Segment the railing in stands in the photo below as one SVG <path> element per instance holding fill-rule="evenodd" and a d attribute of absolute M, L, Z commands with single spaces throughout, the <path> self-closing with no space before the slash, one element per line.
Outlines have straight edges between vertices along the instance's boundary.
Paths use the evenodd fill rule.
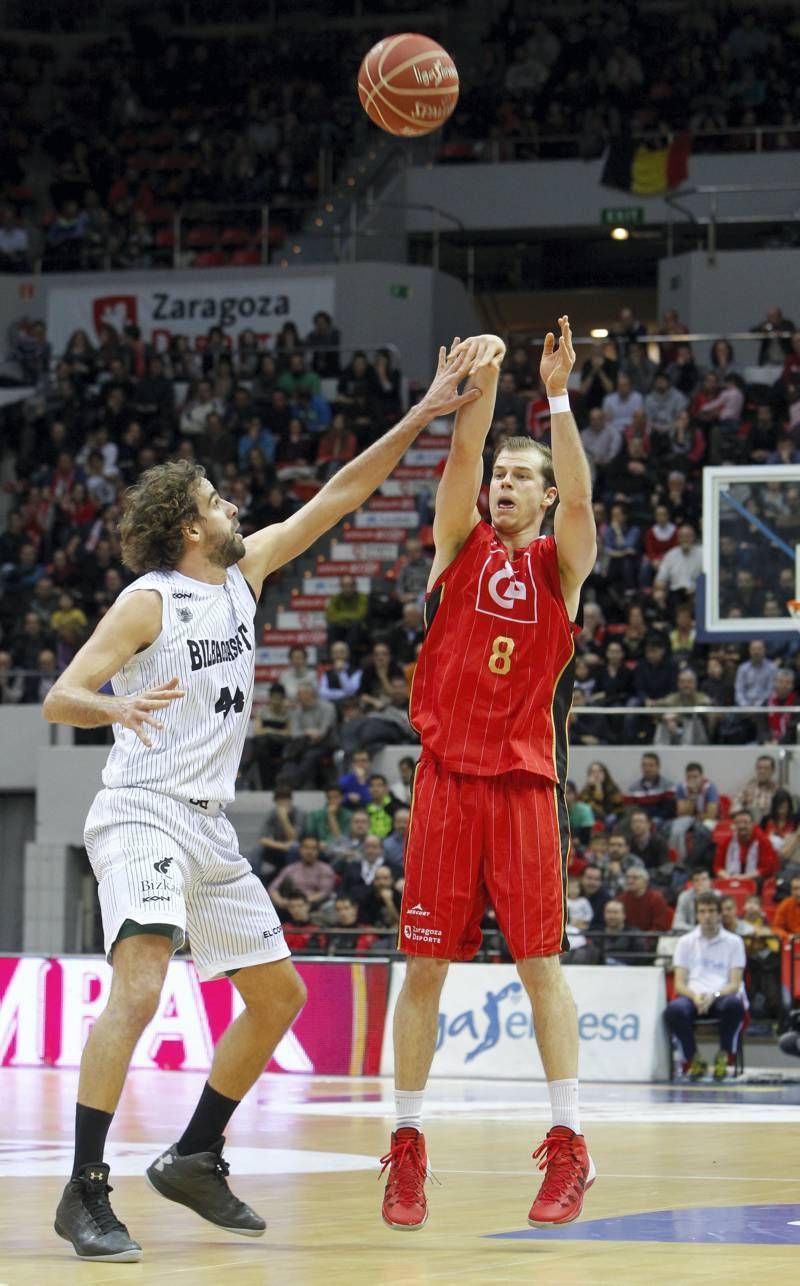
<path fill-rule="evenodd" d="M 446 159 L 474 160 L 495 163 L 526 161 L 541 159 L 599 159 L 614 139 L 604 133 L 587 152 L 588 139 L 583 133 L 552 133 L 534 131 L 529 138 L 495 138 L 461 143 L 455 139 L 448 145 Z M 729 127 L 691 130 L 692 154 L 727 153 L 758 153 L 800 149 L 800 121 L 796 125 Z M 635 134 L 635 141 L 666 147 L 676 139 L 676 131 L 662 130 Z"/>
<path fill-rule="evenodd" d="M 359 955 L 369 954 L 400 959 L 404 953 L 396 949 L 397 926 L 379 925 L 364 923 L 347 928 L 336 925 L 323 925 L 312 922 L 298 926 L 288 922 L 283 926 L 288 933 L 308 934 L 310 941 L 306 946 L 293 946 L 293 954 L 325 957 L 332 954 L 341 954 L 339 939 L 352 939 L 354 950 L 359 938 L 373 937 L 378 941 Z M 621 953 L 614 953 L 614 958 L 632 964 L 655 964 L 671 968 L 672 954 L 664 948 L 666 944 L 683 936 L 684 930 L 649 931 L 626 927 L 616 934 L 609 930 L 584 930 L 583 935 L 590 944 L 600 944 L 602 939 L 627 935 L 639 941 L 637 945 Z M 487 927 L 483 929 L 483 942 L 475 959 L 475 963 L 498 962 L 510 959 L 499 928 Z M 327 942 L 331 950 L 324 949 Z"/>

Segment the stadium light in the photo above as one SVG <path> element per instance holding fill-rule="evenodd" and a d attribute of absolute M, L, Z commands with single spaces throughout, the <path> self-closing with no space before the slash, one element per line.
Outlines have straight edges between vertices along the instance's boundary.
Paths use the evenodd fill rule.
<path fill-rule="evenodd" d="M 628 228 L 620 226 L 612 228 L 610 235 L 612 239 L 619 241 L 626 241 L 630 235 Z"/>

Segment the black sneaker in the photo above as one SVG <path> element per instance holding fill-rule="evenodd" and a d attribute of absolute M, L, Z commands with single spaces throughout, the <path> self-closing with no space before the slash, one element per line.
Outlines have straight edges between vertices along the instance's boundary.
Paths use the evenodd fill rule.
<path fill-rule="evenodd" d="M 79 1258 L 98 1261 L 137 1262 L 142 1258 L 142 1247 L 129 1236 L 126 1226 L 119 1221 L 111 1207 L 108 1194 L 113 1190 L 108 1184 L 109 1166 L 104 1163 L 90 1163 L 82 1168 L 77 1178 L 70 1181 L 65 1188 L 57 1209 L 54 1227 L 59 1236 L 71 1242 Z"/>
<path fill-rule="evenodd" d="M 225 1140 L 221 1138 L 206 1152 L 181 1157 L 174 1144 L 158 1157 L 145 1172 L 151 1187 L 168 1199 L 184 1205 L 205 1219 L 228 1231 L 251 1237 L 262 1236 L 266 1229 L 266 1222 L 249 1207 L 232 1193 L 226 1181 L 230 1166 L 221 1156 Z"/>
<path fill-rule="evenodd" d="M 778 1044 L 781 1052 L 794 1057 L 800 1057 L 800 1035 L 797 1031 L 791 1030 L 781 1035 Z"/>

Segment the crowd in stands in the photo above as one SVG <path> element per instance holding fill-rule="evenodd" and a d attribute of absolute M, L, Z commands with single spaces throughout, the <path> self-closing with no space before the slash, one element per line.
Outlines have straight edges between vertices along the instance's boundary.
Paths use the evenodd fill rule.
<path fill-rule="evenodd" d="M 706 464 L 796 463 L 800 458 L 800 333 L 777 306 L 750 328 L 760 339 L 758 373 L 747 384 L 730 342 L 721 339 L 713 345 L 707 367 L 698 363 L 679 316 L 667 312 L 658 328 L 675 342 L 648 345 L 645 326 L 625 307 L 604 341 L 597 341 L 580 366 L 571 399 L 593 475 L 594 503 L 598 532 L 598 559 L 584 591 L 583 628 L 577 642 L 576 688 L 571 737 L 576 744 L 698 745 L 758 741 L 794 744 L 798 719 L 780 708 L 798 704 L 800 649 L 794 637 L 739 643 L 701 643 L 695 631 L 695 593 L 703 567 L 700 540 L 702 470 Z M 795 582 L 792 561 L 774 553 L 765 526 L 792 548 L 800 537 L 800 488 L 775 482 L 761 488 L 736 484 L 737 506 L 724 509 L 719 535 L 719 612 L 721 618 L 788 617 Z M 539 381 L 536 355 L 522 344 L 511 347 L 501 379 L 489 451 L 507 435 L 526 434 L 549 443 L 549 409 Z M 626 718 L 602 715 L 610 707 L 628 707 Z M 702 715 L 703 706 L 730 707 L 730 713 Z M 742 707 L 763 707 L 764 714 L 742 711 Z"/>
<path fill-rule="evenodd" d="M 215 327 L 198 343 L 176 335 L 166 352 L 153 350 L 135 327 L 72 336 L 64 354 L 52 355 L 43 325 L 21 321 L 12 331 L 14 350 L 37 389 L 32 399 L 2 411 L 9 511 L 0 538 L 0 703 L 38 702 L 130 577 L 121 563 L 117 527 L 121 492 L 144 468 L 174 455 L 201 461 L 218 487 L 237 502 L 244 533 L 283 518 L 401 413 L 400 382 L 388 351 L 339 357 L 335 320 L 322 312 L 304 337 L 288 322 L 267 352 L 252 331 L 231 339 Z M 606 345 L 585 359 L 572 398 L 593 471 L 600 555 L 586 590 L 577 654 L 572 741 L 595 746 L 795 743 L 797 719 L 782 708 L 796 703 L 800 648 L 754 639 L 746 645 L 700 643 L 695 635 L 693 593 L 699 569 L 699 473 L 716 444 L 722 460 L 784 459 L 795 459 L 792 414 L 799 343 L 793 323 L 776 308 L 760 323 L 764 382 L 742 387 L 735 425 L 704 409 L 717 394 L 708 381 L 738 378 L 730 345 L 716 344 L 708 371 L 697 365 L 675 316 L 660 323 L 675 339 L 652 358 L 641 322 L 624 310 Z M 431 565 L 430 501 L 426 491 L 419 501 L 421 524 L 387 577 L 376 579 L 369 594 L 347 575 L 326 604 L 327 648 L 313 662 L 299 644 L 255 711 L 239 784 L 278 791 L 254 865 L 308 950 L 336 930 L 342 951 L 356 936 L 363 949 L 386 949 L 396 921 L 413 754 L 396 784 L 372 773 L 372 758 L 383 747 L 417 743 L 406 712 L 410 682 L 423 631 L 421 606 Z M 753 1011 L 775 1016 L 774 943 L 798 926 L 789 900 L 779 918 L 776 897 L 790 898 L 798 832 L 795 802 L 777 787 L 771 753 L 723 816 L 720 788 L 695 763 L 679 785 L 664 781 L 655 750 L 646 751 L 640 781 L 618 788 L 601 764 L 568 793 L 573 823 L 571 958 L 654 958 L 657 935 L 692 923 L 692 893 L 704 891 L 698 867 L 715 881 L 747 879 L 753 901 L 736 909 L 738 926 L 761 919 Z M 723 573 L 736 567 L 726 610 L 731 617 L 768 610 L 770 595 L 780 616 L 793 589 L 776 560 L 747 554 L 753 534 L 746 523 L 726 530 L 721 538 Z M 547 442 L 550 424 L 533 351 L 510 347 L 485 460 L 504 436 L 525 433 Z M 293 810 L 291 791 L 327 790 L 325 810 L 308 819 Z M 779 518 L 785 493 L 745 496 L 746 509 Z M 604 706 L 625 707 L 625 719 L 601 714 Z M 490 933 L 486 951 L 504 952 Z M 726 708 L 706 717 L 705 705 Z"/>
<path fill-rule="evenodd" d="M 47 271 L 173 266 L 175 212 L 188 214 L 182 232 L 186 262 L 204 266 L 262 262 L 261 207 L 270 207 L 269 248 L 298 230 L 320 191 L 320 155 L 326 156 L 329 177 L 366 127 L 349 72 L 369 46 L 329 23 L 301 33 L 247 30 L 238 35 L 168 38 L 145 21 L 132 19 L 127 32 L 84 44 L 72 55 L 42 40 L 25 47 L 11 41 L 0 45 L 0 67 L 3 71 L 0 199 L 8 203 L 0 216 L 0 271 L 29 271 L 36 261 Z M 225 203 L 219 221 L 212 207 Z"/>
<path fill-rule="evenodd" d="M 74 332 L 63 354 L 54 359 L 42 324 L 23 321 L 12 327 L 11 349 L 25 377 L 37 386 L 35 395 L 0 412 L 11 475 L 6 491 L 7 512 L 0 541 L 0 703 L 38 701 L 131 576 L 122 565 L 117 527 L 120 495 L 144 469 L 173 456 L 200 461 L 218 488 L 236 501 L 244 534 L 284 518 L 400 415 L 400 381 L 388 349 L 339 362 L 338 333 L 329 314 L 320 312 L 305 337 L 289 321 L 266 352 L 253 332 L 245 330 L 231 346 L 216 327 L 196 346 L 177 336 L 167 352 L 155 352 L 132 324 L 120 334 L 106 324 L 93 344 L 82 330 Z M 347 621 L 347 595 L 340 604 L 341 622 Z"/>
<path fill-rule="evenodd" d="M 453 160 L 481 159 L 490 141 L 501 158 L 580 156 L 586 160 L 601 155 L 611 137 L 686 130 L 716 134 L 714 138 L 694 137 L 695 150 L 754 150 L 755 134 L 724 134 L 728 130 L 773 127 L 762 146 L 778 149 L 796 148 L 800 139 L 800 97 L 792 70 L 798 29 L 796 16 L 787 9 L 756 14 L 731 5 L 687 5 L 668 12 L 627 2 L 595 3 L 563 16 L 545 15 L 533 0 L 510 0 L 499 11 L 481 48 L 481 65 L 467 81 L 453 128 L 449 130 L 445 155 Z"/>
<path fill-rule="evenodd" d="M 771 1023 L 782 1018 L 780 985 L 782 944 L 800 931 L 800 813 L 791 794 L 778 783 L 775 756 L 764 752 L 756 757 L 753 775 L 730 796 L 721 791 L 698 760 L 687 763 L 682 782 L 672 782 L 663 773 L 657 752 L 643 753 L 640 777 L 620 785 L 602 760 L 591 764 L 582 788 L 570 782 L 568 797 L 573 838 L 568 890 L 568 962 L 623 965 L 659 960 L 669 966 L 676 943 L 665 934 L 689 934 L 698 926 L 698 899 L 714 893 L 719 904 L 721 928 L 743 939 L 746 955 L 745 987 L 754 1030 L 771 1030 Z"/>
<path fill-rule="evenodd" d="M 782 944 L 800 931 L 800 814 L 789 792 L 778 784 L 775 756 L 758 754 L 751 777 L 738 783 L 734 796 L 723 794 L 698 761 L 687 763 L 683 780 L 675 783 L 664 776 L 657 752 L 644 752 L 638 779 L 619 785 L 603 761 L 592 762 L 582 785 L 570 782 L 567 793 L 573 841 L 568 870 L 567 962 L 622 966 L 660 961 L 669 968 L 678 934 L 690 934 L 698 925 L 698 905 L 710 892 L 717 897 L 721 928 L 743 940 L 746 957 L 745 981 L 753 1031 L 769 1031 L 782 1017 L 780 987 Z M 369 751 L 360 748 L 324 793 L 324 805 L 304 814 L 288 785 L 278 785 L 250 862 L 274 899 L 296 952 L 337 954 L 393 950 L 403 884 L 403 855 L 415 756 L 401 758 L 396 782 L 373 770 Z M 509 959 L 491 909 L 484 915 L 483 959 Z"/>
<path fill-rule="evenodd" d="M 383 30 L 347 29 L 327 21 L 323 3 L 316 27 L 235 30 L 254 15 L 242 11 L 224 36 L 162 31 L 135 17 L 113 36 L 78 46 L 69 54 L 45 40 L 1 43 L 0 146 L 0 269 L 61 271 L 172 266 L 176 248 L 175 215 L 181 212 L 180 263 L 207 267 L 254 264 L 302 230 L 315 232 L 311 204 L 327 197 L 347 155 L 364 149 L 370 132 L 354 91 L 355 69 Z M 457 27 L 447 42 L 462 71 L 461 98 L 438 151 L 441 160 L 550 156 L 599 157 L 613 137 L 689 129 L 695 132 L 694 148 L 750 150 L 757 144 L 749 128 L 773 127 L 758 145 L 783 150 L 800 145 L 800 93 L 792 69 L 798 22 L 785 12 L 770 13 L 769 23 L 731 6 L 689 6 L 669 18 L 625 0 L 589 4 L 564 18 L 543 17 L 531 0 L 509 0 L 492 14 L 481 42 L 462 48 Z M 269 207 L 269 230 L 261 227 L 261 207 Z"/>
<path fill-rule="evenodd" d="M 409 801 L 415 758 L 407 757 L 400 762 L 398 780 L 390 784 L 382 773 L 372 772 L 367 751 L 355 751 L 350 769 L 324 791 L 325 805 L 306 814 L 295 804 L 291 788 L 279 785 L 275 788 L 273 805 L 263 823 L 261 838 L 250 859 L 255 873 L 263 880 L 282 918 L 289 945 L 300 953 L 352 954 L 393 949 L 399 917 L 403 878 L 404 843 L 410 816 Z"/>
<path fill-rule="evenodd" d="M 2 678 L 0 700 L 32 700 L 66 662 L 129 577 L 121 564 L 116 526 L 121 492 L 145 468 L 174 454 L 203 463 L 216 485 L 238 503 L 244 533 L 282 518 L 392 423 L 402 411 L 400 376 L 387 349 L 339 358 L 339 332 L 328 313 L 319 312 L 305 337 L 288 321 L 268 349 L 250 329 L 232 339 L 216 326 L 196 342 L 175 334 L 167 350 L 153 350 L 133 324 L 119 333 L 105 323 L 95 339 L 78 330 L 55 359 L 41 323 L 22 321 L 11 329 L 11 350 L 22 376 L 38 386 L 31 400 L 2 412 L 6 442 L 16 447 L 10 509 L 0 540 L 0 672 L 41 672 Z M 599 557 L 585 590 L 570 735 L 575 744 L 697 745 L 750 742 L 795 743 L 798 717 L 782 709 L 798 703 L 800 647 L 795 639 L 752 639 L 748 644 L 699 642 L 694 623 L 694 594 L 702 563 L 699 541 L 701 470 L 708 461 L 792 463 L 800 458 L 800 334 L 777 307 L 758 323 L 763 380 L 745 384 L 729 343 L 717 341 L 707 370 L 697 363 L 677 315 L 664 317 L 660 332 L 676 336 L 652 356 L 644 327 L 628 309 L 580 366 L 572 401 L 594 477 Z M 293 784 L 324 784 L 328 751 L 392 743 L 410 736 L 403 703 L 422 630 L 421 606 L 431 560 L 430 494 L 419 496 L 420 534 L 408 540 L 388 582 L 379 578 L 368 595 L 346 576 L 326 607 L 328 656 L 304 676 L 314 690 L 305 712 L 291 679 L 285 696 L 295 730 L 282 752 L 283 770 Z M 725 512 L 718 545 L 721 617 L 786 616 L 795 576 L 790 561 L 770 556 L 754 514 L 793 545 L 800 536 L 800 488 L 775 483 L 761 489 L 736 488 L 742 507 Z M 549 442 L 549 410 L 538 379 L 538 354 L 519 344 L 508 351 L 485 459 L 487 481 L 493 452 L 503 437 L 522 433 Z M 249 752 L 268 780 L 276 769 L 278 735 L 259 725 Z M 736 413 L 729 419 L 716 391 L 721 374 L 739 398 Z M 306 726 L 323 734 L 310 752 L 301 752 Z M 282 695 L 270 699 L 278 719 Z M 624 719 L 604 709 L 626 709 Z"/>

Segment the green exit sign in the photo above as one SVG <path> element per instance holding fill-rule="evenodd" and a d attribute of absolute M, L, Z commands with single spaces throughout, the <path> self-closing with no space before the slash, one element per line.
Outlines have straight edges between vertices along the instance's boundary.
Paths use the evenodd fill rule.
<path fill-rule="evenodd" d="M 389 285 L 389 293 L 391 297 L 402 299 L 410 299 L 412 292 L 411 287 L 404 283 L 394 283 Z"/>
<path fill-rule="evenodd" d="M 624 226 L 645 224 L 645 212 L 643 207 L 613 207 L 601 209 L 601 223 L 605 225 Z"/>

